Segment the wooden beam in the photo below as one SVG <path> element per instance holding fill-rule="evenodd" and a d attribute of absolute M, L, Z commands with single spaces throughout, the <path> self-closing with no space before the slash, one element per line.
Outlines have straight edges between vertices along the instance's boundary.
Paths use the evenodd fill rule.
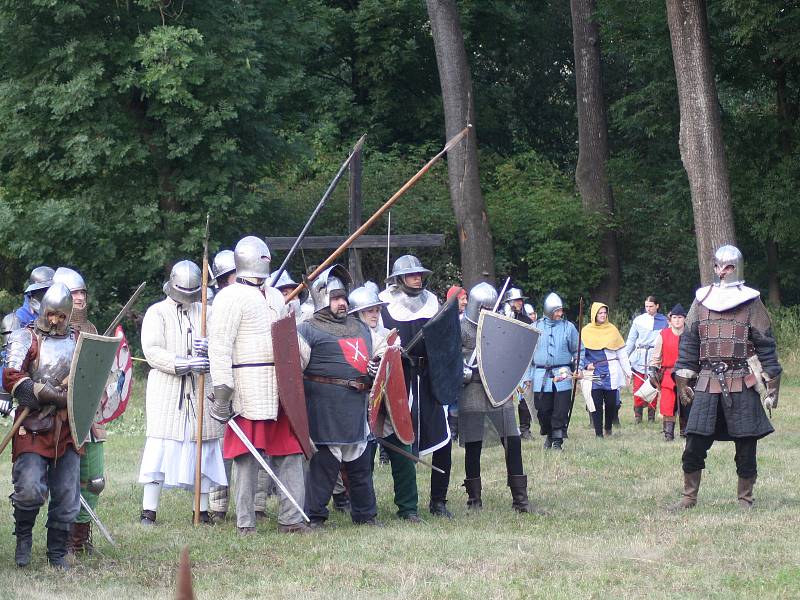
<path fill-rule="evenodd" d="M 438 247 L 444 245 L 444 234 L 408 234 L 406 235 L 391 235 L 390 247 Z M 316 236 L 306 237 L 299 247 L 306 250 L 313 250 L 337 248 L 348 236 Z M 387 242 L 385 235 L 363 235 L 353 242 L 352 248 L 386 248 Z M 286 250 L 290 249 L 296 237 L 266 237 L 266 242 L 271 250 Z"/>

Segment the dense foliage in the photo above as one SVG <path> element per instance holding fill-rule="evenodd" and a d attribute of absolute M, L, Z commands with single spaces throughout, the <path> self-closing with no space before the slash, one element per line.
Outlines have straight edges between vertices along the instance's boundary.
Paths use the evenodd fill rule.
<path fill-rule="evenodd" d="M 387 198 L 441 146 L 444 128 L 436 62 L 424 3 L 414 0 L 260 0 L 253 2 L 142 0 L 103 2 L 97 0 L 5 0 L 0 7 L 0 304 L 14 304 L 28 269 L 39 263 L 72 265 L 85 273 L 105 317 L 143 278 L 150 281 L 150 298 L 157 296 L 166 269 L 178 258 L 199 260 L 205 212 L 212 217 L 212 251 L 232 245 L 241 234 L 290 235 L 297 233 L 352 143 L 365 131 L 369 133 L 364 163 L 365 216 Z M 574 302 L 602 277 L 596 234 L 604 225 L 618 229 L 623 263 L 622 306 L 631 308 L 652 292 L 669 304 L 688 301 L 698 279 L 689 193 L 677 146 L 679 115 L 664 3 L 602 2 L 599 16 L 610 122 L 611 180 L 618 208 L 612 223 L 601 223 L 583 214 L 573 183 L 577 136 L 570 15 L 568 2 L 507 0 L 462 0 L 459 5 L 473 76 L 481 172 L 500 276 L 511 275 L 535 298 L 555 288 Z M 726 0 L 709 6 L 714 59 L 730 168 L 738 237 L 748 260 L 748 280 L 766 291 L 770 273 L 777 275 L 784 304 L 800 302 L 797 262 L 800 245 L 800 207 L 792 197 L 800 182 L 800 163 L 795 151 L 798 132 L 799 10 L 778 0 Z M 418 252 L 437 271 L 431 286 L 440 290 L 459 278 L 458 246 L 443 164 L 434 169 L 392 212 L 393 233 L 445 233 L 445 247 Z M 346 184 L 342 184 L 312 234 L 346 232 Z M 365 251 L 365 274 L 378 281 L 385 275 L 385 251 Z M 306 252 L 291 265 L 295 273 L 322 257 Z M 777 249 L 778 263 L 768 263 L 768 244 Z M 371 233 L 386 232 L 385 218 Z"/>

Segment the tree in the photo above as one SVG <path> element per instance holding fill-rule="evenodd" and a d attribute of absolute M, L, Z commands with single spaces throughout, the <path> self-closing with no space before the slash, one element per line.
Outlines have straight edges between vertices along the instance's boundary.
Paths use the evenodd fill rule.
<path fill-rule="evenodd" d="M 606 269 L 606 274 L 594 291 L 594 296 L 614 306 L 618 300 L 620 283 L 620 268 L 616 234 L 614 228 L 614 198 L 608 178 L 607 165 L 609 159 L 608 138 L 608 127 L 603 89 L 599 26 L 594 16 L 597 0 L 571 0 L 571 8 L 574 46 L 577 101 L 579 153 L 575 177 L 577 186 L 586 210 L 598 216 L 605 225 L 601 247 Z"/>
<path fill-rule="evenodd" d="M 680 109 L 680 131 L 679 144 L 682 161 L 688 177 L 694 211 L 695 232 L 701 280 L 705 284 L 711 283 L 713 276 L 713 266 L 711 258 L 718 247 L 727 243 L 736 244 L 729 178 L 722 133 L 720 111 L 713 71 L 705 0 L 666 0 L 667 16 L 672 46 Z"/>
<path fill-rule="evenodd" d="M 451 199 L 458 229 L 464 285 L 468 288 L 482 280 L 494 281 L 495 274 L 493 242 L 480 185 L 476 134 L 474 129 L 464 141 L 448 153 L 448 171 Z M 446 134 L 449 139 L 457 134 L 467 123 L 475 124 L 472 84 L 456 0 L 426 0 L 435 48 L 444 106 Z"/>

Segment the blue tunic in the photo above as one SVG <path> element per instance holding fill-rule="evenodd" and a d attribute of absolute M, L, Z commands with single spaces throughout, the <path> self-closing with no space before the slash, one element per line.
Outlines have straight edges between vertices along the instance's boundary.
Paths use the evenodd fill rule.
<path fill-rule="evenodd" d="M 563 319 L 555 321 L 545 317 L 536 320 L 535 326 L 542 332 L 537 344 L 534 355 L 533 392 L 552 392 L 553 376 L 558 374 L 559 367 L 567 367 L 571 371 L 573 362 L 578 351 L 578 331 L 572 323 Z M 572 390 L 572 380 L 568 378 L 554 384 L 557 391 Z"/>

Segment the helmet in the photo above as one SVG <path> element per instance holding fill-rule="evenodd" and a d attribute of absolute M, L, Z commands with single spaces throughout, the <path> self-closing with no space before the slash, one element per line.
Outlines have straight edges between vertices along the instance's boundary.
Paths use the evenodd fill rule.
<path fill-rule="evenodd" d="M 175 264 L 171 271 L 169 280 L 164 286 L 164 293 L 179 304 L 189 304 L 200 300 L 202 288 L 200 268 L 193 261 L 183 260 Z"/>
<path fill-rule="evenodd" d="M 293 280 L 291 276 L 287 270 L 283 270 L 280 276 L 277 281 L 272 287 L 279 289 L 290 286 L 296 287 L 299 284 Z"/>
<path fill-rule="evenodd" d="M 732 245 L 723 245 L 715 252 L 714 259 L 714 266 L 721 268 L 728 266 L 733 266 L 733 270 L 721 279 L 715 270 L 714 281 L 714 285 L 721 287 L 734 287 L 744 285 L 744 261 L 743 256 L 739 249 Z"/>
<path fill-rule="evenodd" d="M 60 335 L 66 334 L 69 329 L 69 323 L 72 312 L 73 304 L 72 296 L 68 287 L 62 283 L 53 283 L 46 292 L 41 302 L 41 309 L 36 321 L 36 327 L 42 331 Z M 65 314 L 67 318 L 64 322 L 53 331 L 51 326 L 47 319 L 48 312 L 59 312 Z"/>
<path fill-rule="evenodd" d="M 545 316 L 552 319 L 554 312 L 559 309 L 563 309 L 563 302 L 561 298 L 555 292 L 551 292 L 545 299 L 543 305 L 543 311 Z"/>
<path fill-rule="evenodd" d="M 213 278 L 212 283 L 217 284 L 220 278 L 236 270 L 236 266 L 234 260 L 234 252 L 230 250 L 225 249 L 216 254 L 213 260 L 212 270 L 211 268 Z"/>
<path fill-rule="evenodd" d="M 401 275 L 413 274 L 417 273 L 425 275 L 432 273 L 429 269 L 426 269 L 418 258 L 412 255 L 403 255 L 394 262 L 390 278 L 394 278 Z"/>
<path fill-rule="evenodd" d="M 321 273 L 311 284 L 310 293 L 314 306 L 314 313 L 330 306 L 330 293 L 336 290 L 343 290 L 345 296 L 352 283 L 352 278 L 348 271 L 341 265 L 333 265 Z"/>
<path fill-rule="evenodd" d="M 234 259 L 237 275 L 237 277 L 245 277 L 259 279 L 265 279 L 269 276 L 271 257 L 269 249 L 266 243 L 260 238 L 253 236 L 246 236 L 237 243 L 234 252 Z"/>
<path fill-rule="evenodd" d="M 30 275 L 28 284 L 24 291 L 25 295 L 33 291 L 50 287 L 52 284 L 52 279 L 55 271 L 51 268 L 46 266 L 40 266 L 33 269 Z"/>
<path fill-rule="evenodd" d="M 498 299 L 498 292 L 493 286 L 485 282 L 477 283 L 469 292 L 466 309 L 463 317 L 474 324 L 478 323 L 480 313 L 483 308 L 493 309 Z"/>
<path fill-rule="evenodd" d="M 348 314 L 352 314 L 365 309 L 373 307 L 381 307 L 389 304 L 381 300 L 376 292 L 365 284 L 365 285 L 357 288 L 351 292 L 348 298 L 349 307 Z"/>
<path fill-rule="evenodd" d="M 526 315 L 530 316 L 531 313 L 535 313 L 535 309 L 534 308 L 531 304 L 525 303 L 524 306 L 524 310 L 526 314 Z"/>
<path fill-rule="evenodd" d="M 17 324 L 16 318 L 14 313 L 8 313 L 0 322 L 0 337 L 2 340 L 2 347 L 5 347 L 7 342 L 8 337 L 12 332 Z"/>
<path fill-rule="evenodd" d="M 527 300 L 528 298 L 522 294 L 521 289 L 517 288 L 510 288 L 506 293 L 504 298 L 504 302 L 509 302 L 512 300 Z"/>
<path fill-rule="evenodd" d="M 52 278 L 53 283 L 59 282 L 67 286 L 71 292 L 81 290 L 86 291 L 87 289 L 83 277 L 76 271 L 70 268 L 64 267 L 58 267 L 55 272 Z"/>
<path fill-rule="evenodd" d="M 377 295 L 379 295 L 381 291 L 379 287 L 375 282 L 371 281 L 365 281 L 363 285 L 363 287 L 373 291 Z"/>

